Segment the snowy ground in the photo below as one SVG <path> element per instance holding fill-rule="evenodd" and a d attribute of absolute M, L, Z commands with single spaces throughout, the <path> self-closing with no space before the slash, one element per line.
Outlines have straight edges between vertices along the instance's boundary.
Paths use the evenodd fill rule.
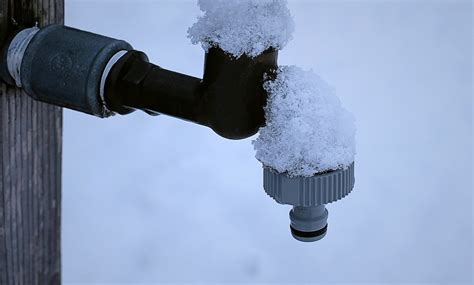
<path fill-rule="evenodd" d="M 329 232 L 325 239 L 317 243 L 305 244 L 294 241 L 288 230 L 288 207 L 277 204 L 263 193 L 261 165 L 255 160 L 251 140 L 228 141 L 217 136 L 209 129 L 167 117 L 150 117 L 140 112 L 124 117 L 101 120 L 71 111 L 65 111 L 64 135 L 63 254 L 64 281 L 81 283 L 234 282 L 326 283 L 337 282 L 436 282 L 447 284 L 471 281 L 473 268 L 472 259 L 472 9 L 470 2 L 370 1 L 341 2 L 289 1 L 296 23 L 295 39 L 280 53 L 280 63 L 312 68 L 334 87 L 344 105 L 357 116 L 356 188 L 348 198 L 329 206 Z M 66 0 L 66 21 L 69 25 L 128 40 L 135 47 L 148 53 L 152 61 L 163 67 L 201 77 L 203 58 L 202 47 L 192 45 L 185 35 L 199 11 L 194 1 L 125 1 L 119 2 Z"/>

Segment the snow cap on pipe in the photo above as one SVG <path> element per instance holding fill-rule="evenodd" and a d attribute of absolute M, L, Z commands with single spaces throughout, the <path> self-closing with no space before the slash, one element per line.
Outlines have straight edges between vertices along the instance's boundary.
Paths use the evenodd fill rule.
<path fill-rule="evenodd" d="M 286 66 L 279 69 L 275 79 L 270 79 L 263 85 L 269 96 L 265 110 L 266 126 L 260 129 L 260 133 L 257 139 L 253 142 L 256 153 L 256 158 L 267 167 L 271 167 L 278 172 L 294 176 L 310 177 L 316 174 L 348 167 L 353 163 L 355 155 L 355 120 L 353 115 L 342 106 L 341 102 L 329 85 L 312 71 L 307 71 L 294 66 Z"/>
<path fill-rule="evenodd" d="M 212 47 L 218 47 L 237 58 L 245 54 L 253 58 L 266 50 L 272 48 L 279 50 L 283 48 L 291 40 L 294 29 L 294 22 L 287 5 L 287 0 L 199 0 L 198 3 L 200 8 L 204 13 L 192 27 L 188 31 L 188 36 L 194 45 L 200 43 L 207 52 Z"/>

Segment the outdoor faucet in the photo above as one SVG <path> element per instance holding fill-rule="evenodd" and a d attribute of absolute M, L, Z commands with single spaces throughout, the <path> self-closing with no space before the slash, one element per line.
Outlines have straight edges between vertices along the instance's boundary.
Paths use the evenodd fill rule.
<path fill-rule="evenodd" d="M 7 40 L 2 51 L 0 61 L 0 79 L 9 84 L 23 88 L 27 94 L 36 100 L 103 118 L 116 114 L 126 115 L 136 110 L 142 110 L 151 115 L 164 114 L 209 127 L 222 137 L 230 139 L 244 139 L 256 134 L 265 124 L 265 106 L 267 102 L 267 93 L 264 88 L 264 82 L 276 76 L 278 52 L 277 48 L 269 48 L 254 57 L 243 54 L 238 57 L 232 56 L 216 46 L 209 48 L 205 54 L 204 74 L 202 79 L 170 71 L 150 63 L 144 52 L 134 50 L 127 42 L 60 25 L 51 25 L 41 29 L 37 27 L 22 29 Z M 354 162 L 348 167 L 324 173 L 316 173 L 310 177 L 292 177 L 264 165 L 264 190 L 279 203 L 293 206 L 290 215 L 292 236 L 301 241 L 314 241 L 322 238 L 326 234 L 328 213 L 324 205 L 344 198 L 354 187 Z"/>

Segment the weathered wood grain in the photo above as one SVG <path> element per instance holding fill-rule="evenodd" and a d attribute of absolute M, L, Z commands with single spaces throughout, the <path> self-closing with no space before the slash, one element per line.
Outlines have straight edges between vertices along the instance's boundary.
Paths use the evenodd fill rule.
<path fill-rule="evenodd" d="M 0 83 L 0 285 L 20 284 L 35 285 L 61 284 L 60 266 L 61 174 L 62 126 L 62 109 L 34 101 L 17 88 L 8 87 Z M 64 0 L 0 0 L 0 24 L 4 22 L 6 16 L 25 26 L 32 26 L 37 20 L 41 26 L 51 23 L 62 23 L 64 15 Z M 5 30 L 5 25 L 0 31 Z"/>

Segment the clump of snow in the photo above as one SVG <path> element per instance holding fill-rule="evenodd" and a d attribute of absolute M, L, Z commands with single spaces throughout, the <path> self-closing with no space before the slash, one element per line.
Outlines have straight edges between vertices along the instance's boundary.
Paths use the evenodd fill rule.
<path fill-rule="evenodd" d="M 352 114 L 342 107 L 341 103 L 331 87 L 312 71 L 306 71 L 294 66 L 286 66 L 279 69 L 275 80 L 269 80 L 265 82 L 264 87 L 269 96 L 265 110 L 266 116 L 266 126 L 260 129 L 259 137 L 253 142 L 256 153 L 256 158 L 266 166 L 270 167 L 281 173 L 286 173 L 292 176 L 311 176 L 317 173 L 348 167 L 354 160 L 355 152 L 355 120 Z"/>
<path fill-rule="evenodd" d="M 197 22 L 188 30 L 188 36 L 194 44 L 200 43 L 206 51 L 213 46 L 217 46 L 236 57 L 239 57 L 244 54 L 254 57 L 260 54 L 268 48 L 272 48 L 281 49 L 291 40 L 294 29 L 294 23 L 287 5 L 287 0 L 199 0 L 198 4 L 204 15 L 199 17 Z"/>

